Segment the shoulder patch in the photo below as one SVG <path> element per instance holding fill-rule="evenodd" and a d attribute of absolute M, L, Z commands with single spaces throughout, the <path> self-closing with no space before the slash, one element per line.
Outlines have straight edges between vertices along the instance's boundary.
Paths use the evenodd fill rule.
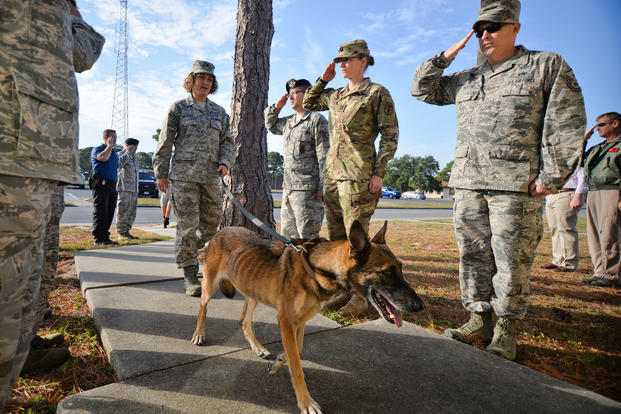
<path fill-rule="evenodd" d="M 394 111 L 394 108 L 392 103 L 391 102 L 387 102 L 384 106 L 384 114 L 388 116 L 392 115 Z"/>
<path fill-rule="evenodd" d="M 571 69 L 568 69 L 565 73 L 564 75 L 567 85 L 569 89 L 575 92 L 581 92 L 581 89 Z"/>

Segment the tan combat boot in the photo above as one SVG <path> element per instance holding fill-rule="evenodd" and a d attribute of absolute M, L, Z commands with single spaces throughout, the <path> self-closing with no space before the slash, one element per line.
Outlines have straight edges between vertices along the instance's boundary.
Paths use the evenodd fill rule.
<path fill-rule="evenodd" d="M 475 341 L 479 340 L 487 344 L 492 340 L 492 333 L 493 329 L 492 318 L 492 312 L 472 312 L 469 321 L 458 329 L 447 329 L 443 332 L 445 336 L 463 343 L 470 344 Z"/>
<path fill-rule="evenodd" d="M 516 356 L 516 351 L 518 327 L 518 319 L 509 319 L 502 317 L 497 320 L 495 327 L 493 339 L 489 346 L 485 349 L 489 352 L 493 354 L 510 360 L 514 360 Z"/>
<path fill-rule="evenodd" d="M 363 297 L 358 295 L 353 295 L 347 304 L 341 308 L 338 312 L 339 315 L 347 317 L 357 317 L 368 309 L 368 304 L 367 300 Z"/>
<path fill-rule="evenodd" d="M 201 296 L 201 287 L 200 283 L 198 279 L 198 266 L 194 265 L 184 267 L 184 281 L 185 293 L 190 296 Z"/>
<path fill-rule="evenodd" d="M 346 304 L 351 299 L 351 295 L 347 293 L 343 293 L 335 297 L 335 298 L 328 302 L 324 305 L 324 309 L 325 309 L 329 311 L 336 311 L 338 310 Z"/>

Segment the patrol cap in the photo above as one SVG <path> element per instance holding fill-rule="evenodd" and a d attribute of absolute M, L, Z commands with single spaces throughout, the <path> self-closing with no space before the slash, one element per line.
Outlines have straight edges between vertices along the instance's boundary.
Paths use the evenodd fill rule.
<path fill-rule="evenodd" d="M 193 63 L 191 72 L 195 74 L 201 73 L 205 73 L 210 74 L 215 76 L 214 71 L 215 68 L 213 64 L 207 61 L 195 60 Z"/>
<path fill-rule="evenodd" d="M 139 140 L 134 138 L 128 138 L 125 140 L 125 144 L 128 145 L 137 145 L 139 144 Z"/>
<path fill-rule="evenodd" d="M 479 22 L 486 21 L 496 23 L 501 23 L 508 19 L 519 21 L 519 17 L 521 6 L 519 0 L 497 0 L 499 1 L 494 1 L 482 7 L 478 15 L 477 21 L 472 25 L 474 30 Z"/>
<path fill-rule="evenodd" d="M 362 40 L 355 40 L 339 45 L 339 55 L 332 60 L 337 64 L 347 58 L 356 57 L 367 57 L 369 65 L 374 65 L 374 58 L 370 54 L 366 41 Z"/>
<path fill-rule="evenodd" d="M 310 82 L 308 80 L 304 79 L 298 79 L 298 80 L 291 78 L 293 79 L 288 80 L 286 84 L 286 91 L 289 92 L 290 90 L 298 87 L 307 86 L 309 87 L 312 86 Z"/>

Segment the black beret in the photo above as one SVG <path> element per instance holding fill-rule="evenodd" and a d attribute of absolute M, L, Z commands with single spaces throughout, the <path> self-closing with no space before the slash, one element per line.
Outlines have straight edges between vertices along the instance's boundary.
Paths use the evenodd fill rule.
<path fill-rule="evenodd" d="M 308 80 L 304 79 L 300 79 L 296 80 L 294 79 L 290 79 L 286 84 L 286 91 L 289 92 L 291 88 L 292 89 L 303 86 L 308 86 L 308 87 L 312 86 L 310 82 Z"/>
<path fill-rule="evenodd" d="M 125 144 L 130 145 L 138 145 L 140 141 L 134 138 L 128 138 L 125 140 Z"/>

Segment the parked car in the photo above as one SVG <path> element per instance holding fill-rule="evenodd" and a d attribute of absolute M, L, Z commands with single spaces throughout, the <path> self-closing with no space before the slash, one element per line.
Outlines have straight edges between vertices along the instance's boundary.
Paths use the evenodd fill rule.
<path fill-rule="evenodd" d="M 399 199 L 401 196 L 401 192 L 390 187 L 382 187 L 382 197 L 387 197 L 393 199 Z"/>
<path fill-rule="evenodd" d="M 407 191 L 403 193 L 401 197 L 404 199 L 418 199 L 422 200 L 426 199 L 426 196 L 422 193 L 415 191 Z"/>
<path fill-rule="evenodd" d="M 139 191 L 138 196 L 143 197 L 147 196 L 153 198 L 159 198 L 159 193 L 157 187 L 156 181 L 150 173 L 143 171 L 139 171 Z"/>

